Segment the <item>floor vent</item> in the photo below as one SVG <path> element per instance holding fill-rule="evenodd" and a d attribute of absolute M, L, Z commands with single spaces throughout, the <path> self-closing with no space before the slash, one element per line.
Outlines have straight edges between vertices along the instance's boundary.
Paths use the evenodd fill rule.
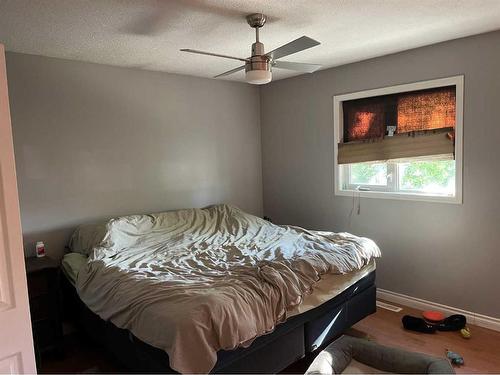
<path fill-rule="evenodd" d="M 403 308 L 393 305 L 377 300 L 376 302 L 376 306 L 381 308 L 389 310 L 395 312 L 400 312 L 402 309 Z"/>

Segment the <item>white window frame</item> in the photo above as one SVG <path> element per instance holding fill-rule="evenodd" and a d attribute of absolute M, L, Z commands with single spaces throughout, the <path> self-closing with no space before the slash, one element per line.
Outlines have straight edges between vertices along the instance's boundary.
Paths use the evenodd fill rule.
<path fill-rule="evenodd" d="M 462 204 L 463 168 L 463 121 L 464 75 L 456 76 L 387 87 L 333 96 L 334 132 L 334 170 L 335 196 L 347 196 L 352 197 L 354 194 L 361 197 L 435 202 Z M 343 112 L 342 103 L 349 100 L 429 89 L 447 86 L 456 86 L 456 114 L 455 137 L 455 161 L 456 165 L 455 178 L 455 196 L 442 196 L 422 193 L 394 191 L 382 191 L 379 185 L 369 186 L 370 191 L 355 190 L 356 185 L 351 185 L 345 190 L 341 185 L 343 176 L 349 168 L 344 168 L 338 164 L 338 143 L 343 140 Z M 392 171 L 394 184 L 399 175 L 397 169 Z M 388 164 L 388 174 L 390 169 L 390 164 Z M 368 187 L 368 185 L 363 185 L 363 187 Z"/>

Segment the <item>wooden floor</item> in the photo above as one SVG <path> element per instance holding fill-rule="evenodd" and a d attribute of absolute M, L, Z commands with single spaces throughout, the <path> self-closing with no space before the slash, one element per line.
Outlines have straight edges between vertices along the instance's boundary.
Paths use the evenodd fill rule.
<path fill-rule="evenodd" d="M 444 357 L 446 348 L 460 354 L 464 359 L 466 365 L 455 368 L 457 373 L 500 373 L 500 332 L 490 330 L 485 328 L 469 325 L 472 336 L 469 340 L 462 338 L 459 332 L 438 332 L 434 334 L 425 334 L 404 330 L 400 322 L 403 315 L 421 316 L 421 311 L 402 306 L 403 310 L 398 313 L 379 308 L 376 314 L 371 315 L 354 326 L 355 329 L 367 334 L 377 342 L 384 345 L 401 347 L 407 350 L 419 352 L 437 356 Z"/>
<path fill-rule="evenodd" d="M 480 327 L 469 325 L 472 335 L 468 340 L 462 338 L 458 332 L 438 332 L 434 334 L 424 334 L 407 331 L 402 328 L 401 321 L 402 316 L 406 314 L 420 316 L 420 311 L 404 307 L 402 311 L 398 313 L 379 308 L 377 312 L 355 325 L 350 333 L 361 335 L 366 335 L 371 339 L 381 344 L 399 347 L 407 350 L 421 352 L 445 358 L 445 349 L 447 348 L 462 355 L 465 360 L 465 365 L 456 369 L 457 373 L 500 373 L 500 333 Z M 73 335 L 67 338 L 65 358 L 61 359 L 47 357 L 41 364 L 39 373 L 115 373 L 125 371 L 120 365 L 103 350 L 81 339 L 77 336 Z M 288 367 L 283 373 L 304 373 L 315 355 L 310 355 Z"/>

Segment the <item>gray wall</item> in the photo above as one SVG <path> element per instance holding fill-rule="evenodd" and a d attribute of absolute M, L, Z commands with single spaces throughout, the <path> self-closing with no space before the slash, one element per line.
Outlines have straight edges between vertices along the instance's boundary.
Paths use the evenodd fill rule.
<path fill-rule="evenodd" d="M 348 231 L 373 238 L 383 250 L 383 257 L 377 266 L 378 287 L 493 316 L 500 317 L 500 301 L 498 290 L 500 283 L 500 250 L 499 246 L 500 224 L 500 115 L 500 31 L 409 51 L 271 83 L 261 89 L 261 114 L 263 162 L 264 213 L 280 223 L 291 223 L 311 228 L 339 231 Z M 456 75 L 465 74 L 464 141 L 464 203 L 460 205 L 372 199 L 361 199 L 361 215 L 354 214 L 350 226 L 348 218 L 353 198 L 334 196 L 333 157 L 333 96 L 337 94 Z"/>
<path fill-rule="evenodd" d="M 259 93 L 257 88 L 244 84 L 121 68 L 28 55 L 7 53 L 7 65 L 22 222 L 27 252 L 31 252 L 35 240 L 45 240 L 49 255 L 60 256 L 74 227 L 79 224 L 124 214 L 155 212 L 177 208 L 198 207 L 221 202 L 231 203 L 257 215 L 262 214 L 262 188 Z"/>

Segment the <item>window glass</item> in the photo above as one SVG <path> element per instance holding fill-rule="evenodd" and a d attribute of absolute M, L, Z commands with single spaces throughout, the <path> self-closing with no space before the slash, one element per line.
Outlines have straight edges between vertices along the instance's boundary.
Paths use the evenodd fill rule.
<path fill-rule="evenodd" d="M 387 163 L 358 163 L 350 165 L 350 184 L 373 185 L 387 185 Z"/>
<path fill-rule="evenodd" d="M 421 161 L 398 163 L 399 187 L 401 191 L 416 191 L 424 193 L 444 195 L 454 195 L 455 191 L 455 160 L 433 160 Z"/>

